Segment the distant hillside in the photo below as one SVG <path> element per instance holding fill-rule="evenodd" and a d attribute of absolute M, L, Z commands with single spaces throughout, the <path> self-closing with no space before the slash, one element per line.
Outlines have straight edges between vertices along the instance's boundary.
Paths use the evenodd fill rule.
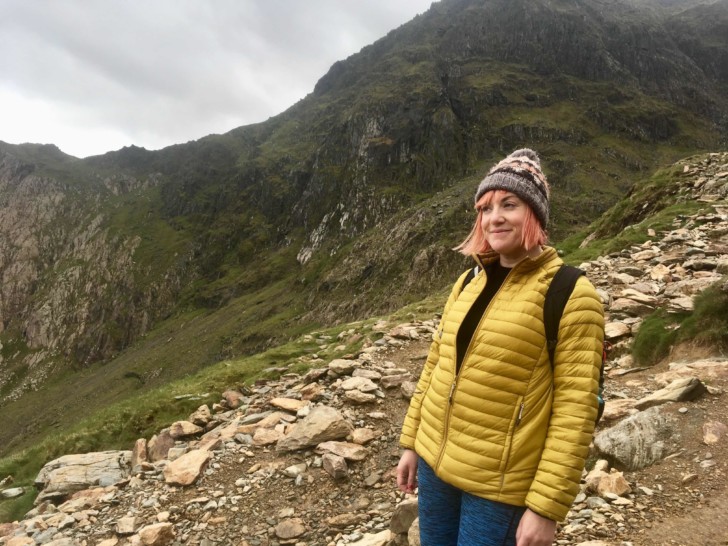
<path fill-rule="evenodd" d="M 154 152 L 134 147 L 79 161 L 50 146 L 0 144 L 0 416 L 20 424 L 13 432 L 0 433 L 0 445 L 12 449 L 11 434 L 40 434 L 61 410 L 79 412 L 164 383 L 230 356 L 253 352 L 312 328 L 398 308 L 446 285 L 465 262 L 449 250 L 470 228 L 473 188 L 491 163 L 516 147 L 530 146 L 539 151 L 553 188 L 553 239 L 559 240 L 593 221 L 654 168 L 695 152 L 715 150 L 728 142 L 728 2 L 567 0 L 446 0 L 349 58 L 336 63 L 305 99 L 269 121 Z M 30 414 L 30 407 L 43 403 L 48 415 Z M 77 409 L 69 407 L 69 384 Z"/>

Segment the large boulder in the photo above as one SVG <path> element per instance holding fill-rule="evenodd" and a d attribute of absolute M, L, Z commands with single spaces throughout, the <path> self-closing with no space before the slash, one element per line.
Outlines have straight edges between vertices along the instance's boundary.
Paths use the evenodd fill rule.
<path fill-rule="evenodd" d="M 163 474 L 167 484 L 180 485 L 185 486 L 194 483 L 199 477 L 206 467 L 211 456 L 208 451 L 199 449 L 188 452 L 172 462 L 164 468 Z"/>
<path fill-rule="evenodd" d="M 336 410 L 328 406 L 316 406 L 304 420 L 294 426 L 289 434 L 277 443 L 277 451 L 292 451 L 314 446 L 326 441 L 343 439 L 352 432 L 354 427 Z"/>
<path fill-rule="evenodd" d="M 34 501 L 38 504 L 46 500 L 59 501 L 77 491 L 97 486 L 103 487 L 116 484 L 130 476 L 132 451 L 107 451 L 63 456 L 48 463 L 42 468 L 35 480 L 36 487 L 42 491 Z"/>
<path fill-rule="evenodd" d="M 660 460 L 677 449 L 675 443 L 679 440 L 675 418 L 663 411 L 661 407 L 654 407 L 638 413 L 624 420 L 615 426 L 599 433 L 594 440 L 594 445 L 600 456 L 608 460 L 614 465 L 624 469 L 633 471 L 644 468 Z"/>

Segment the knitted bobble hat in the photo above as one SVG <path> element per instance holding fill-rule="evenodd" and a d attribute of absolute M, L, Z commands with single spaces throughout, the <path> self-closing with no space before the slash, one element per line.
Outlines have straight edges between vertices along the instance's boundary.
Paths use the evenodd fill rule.
<path fill-rule="evenodd" d="M 504 190 L 514 193 L 529 205 L 544 228 L 548 226 L 550 189 L 547 181 L 541 169 L 540 160 L 536 152 L 527 148 L 515 151 L 491 168 L 487 175 L 480 183 L 475 195 L 476 204 L 485 193 L 492 190 Z"/>

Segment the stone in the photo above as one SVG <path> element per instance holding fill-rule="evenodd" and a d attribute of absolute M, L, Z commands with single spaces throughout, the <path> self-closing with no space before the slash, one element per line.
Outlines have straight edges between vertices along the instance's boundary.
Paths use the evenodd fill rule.
<path fill-rule="evenodd" d="M 75 492 L 94 486 L 103 486 L 112 485 L 121 481 L 129 476 L 131 456 L 131 451 L 107 451 L 73 455 L 65 455 L 46 464 L 41 470 L 35 480 L 35 484 L 38 489 L 42 490 L 36 499 L 36 504 L 51 498 L 62 498 Z"/>
<path fill-rule="evenodd" d="M 694 302 L 692 297 L 685 296 L 683 297 L 676 297 L 668 299 L 667 308 L 668 313 L 678 313 L 689 312 L 694 309 Z"/>
<path fill-rule="evenodd" d="M 45 546 L 80 546 L 81 543 L 71 538 L 65 537 L 60 538 L 56 538 L 48 542 L 45 542 Z"/>
<path fill-rule="evenodd" d="M 314 382 L 306 385 L 299 390 L 299 394 L 301 395 L 301 399 L 305 401 L 312 401 L 314 402 L 320 400 L 323 396 L 326 390 L 322 386 Z"/>
<path fill-rule="evenodd" d="M 631 328 L 626 324 L 622 322 L 610 322 L 605 325 L 605 338 L 610 341 L 613 341 L 620 338 L 631 334 Z"/>
<path fill-rule="evenodd" d="M 316 448 L 317 452 L 329 452 L 340 456 L 348 460 L 359 461 L 363 460 L 367 457 L 368 453 L 367 449 L 360 445 L 352 443 L 335 441 L 328 441 L 319 444 Z"/>
<path fill-rule="evenodd" d="M 148 457 L 151 462 L 157 462 L 166 459 L 169 451 L 175 444 L 175 441 L 169 433 L 169 429 L 164 429 L 156 435 L 152 436 L 148 443 L 147 448 Z"/>
<path fill-rule="evenodd" d="M 395 327 L 389 331 L 389 334 L 392 338 L 404 340 L 416 339 L 420 338 L 415 329 L 409 324 L 403 324 Z"/>
<path fill-rule="evenodd" d="M 679 281 L 668 284 L 665 288 L 664 292 L 664 296 L 671 298 L 677 298 L 685 296 L 693 296 L 701 292 L 710 286 L 721 277 L 711 275 L 710 276 L 699 278 L 686 278 Z"/>
<path fill-rule="evenodd" d="M 407 533 L 407 544 L 410 546 L 420 546 L 421 544 L 420 539 L 419 518 L 415 519 Z"/>
<path fill-rule="evenodd" d="M 299 518 L 290 518 L 282 521 L 275 527 L 275 535 L 280 539 L 286 540 L 296 538 L 302 535 L 306 532 L 305 522 Z"/>
<path fill-rule="evenodd" d="M 621 467 L 627 470 L 638 470 L 646 467 L 660 460 L 676 450 L 673 443 L 680 439 L 677 435 L 675 418 L 662 411 L 660 407 L 654 407 L 638 413 L 622 421 L 616 425 L 597 434 L 594 439 L 594 445 L 598 453 L 613 461 Z"/>
<path fill-rule="evenodd" d="M 378 386 L 370 379 L 363 377 L 351 377 L 344 380 L 341 384 L 341 388 L 346 391 L 357 390 L 364 393 L 367 393 L 378 390 Z"/>
<path fill-rule="evenodd" d="M 402 397 L 407 400 L 410 400 L 416 390 L 416 382 L 410 381 L 405 381 L 400 387 L 400 393 Z"/>
<path fill-rule="evenodd" d="M 329 517 L 326 520 L 326 524 L 331 527 L 337 529 L 342 529 L 359 524 L 362 520 L 361 516 L 355 513 L 344 513 Z"/>
<path fill-rule="evenodd" d="M 289 398 L 274 398 L 269 401 L 270 405 L 288 412 L 296 413 L 301 409 L 310 404 L 307 401 Z"/>
<path fill-rule="evenodd" d="M 618 421 L 630 415 L 636 414 L 638 411 L 635 406 L 638 400 L 630 399 L 611 399 L 605 401 L 604 411 L 601 419 L 606 423 Z"/>
<path fill-rule="evenodd" d="M 340 479 L 346 477 L 348 473 L 348 466 L 344 458 L 329 452 L 324 454 L 322 458 L 323 467 L 326 472 L 335 479 Z"/>
<path fill-rule="evenodd" d="M 167 456 L 168 461 L 174 461 L 176 460 L 189 451 L 189 447 L 185 445 L 180 446 L 176 446 L 170 449 Z"/>
<path fill-rule="evenodd" d="M 244 395 L 238 391 L 234 390 L 227 390 L 222 393 L 222 397 L 224 401 L 225 405 L 231 409 L 237 409 L 241 405 L 244 398 Z"/>
<path fill-rule="evenodd" d="M 373 381 L 379 381 L 383 375 L 381 373 L 375 370 L 364 368 L 356 368 L 352 373 L 352 377 L 363 377 L 369 379 Z"/>
<path fill-rule="evenodd" d="M 237 424 L 242 427 L 245 426 L 260 423 L 275 412 L 269 411 L 264 412 L 246 414 L 243 418 L 239 419 Z M 280 413 L 279 411 L 274 413 Z"/>
<path fill-rule="evenodd" d="M 621 291 L 620 298 L 627 298 L 633 301 L 651 306 L 655 306 L 659 301 L 657 297 L 643 293 L 631 288 L 629 288 Z"/>
<path fill-rule="evenodd" d="M 258 446 L 266 446 L 278 443 L 284 437 L 283 433 L 275 429 L 259 428 L 254 433 L 252 441 L 253 445 Z"/>
<path fill-rule="evenodd" d="M 195 482 L 199 477 L 208 464 L 211 454 L 205 450 L 192 450 L 166 466 L 163 472 L 165 482 L 169 484 L 186 486 Z"/>
<path fill-rule="evenodd" d="M 0 497 L 4 499 L 9 499 L 18 497 L 24 495 L 25 491 L 23 487 L 17 487 L 13 488 L 10 488 L 0 491 Z"/>
<path fill-rule="evenodd" d="M 381 480 L 382 476 L 382 471 L 375 471 L 367 476 L 363 481 L 364 487 L 373 487 Z"/>
<path fill-rule="evenodd" d="M 357 390 L 351 390 L 345 392 L 344 397 L 349 402 L 359 405 L 374 403 L 377 398 L 375 394 L 367 393 Z"/>
<path fill-rule="evenodd" d="M 212 419 L 212 413 L 210 409 L 207 405 L 202 405 L 193 413 L 189 416 L 188 420 L 194 424 L 202 427 L 206 426 Z"/>
<path fill-rule="evenodd" d="M 278 441 L 276 449 L 280 451 L 292 451 L 317 445 L 325 441 L 345 439 L 352 431 L 354 427 L 336 410 L 328 406 L 316 406 L 305 419 L 293 426 L 291 431 L 283 438 Z"/>
<path fill-rule="evenodd" d="M 11 538 L 6 542 L 5 542 L 4 546 L 35 546 L 36 542 L 32 538 L 25 536 L 16 536 Z"/>
<path fill-rule="evenodd" d="M 618 298 L 610 305 L 610 311 L 614 313 L 620 313 L 629 316 L 645 316 L 653 312 L 654 308 L 650 306 L 633 300 L 628 298 Z"/>
<path fill-rule="evenodd" d="M 654 381 L 659 385 L 666 386 L 679 378 L 692 377 L 696 377 L 703 382 L 711 382 L 728 379 L 728 359 L 719 359 L 704 359 L 691 362 L 672 362 L 668 364 L 668 371 L 655 375 Z"/>
<path fill-rule="evenodd" d="M 399 534 L 408 532 L 413 522 L 418 516 L 418 503 L 417 499 L 407 499 L 397 505 L 392 515 L 389 528 L 392 533 Z"/>
<path fill-rule="evenodd" d="M 622 472 L 614 471 L 601 477 L 597 486 L 597 491 L 600 496 L 604 497 L 608 494 L 614 494 L 621 497 L 632 492 L 630 487 Z"/>
<path fill-rule="evenodd" d="M 306 463 L 301 463 L 293 465 L 288 467 L 283 470 L 284 475 L 291 478 L 295 478 L 302 474 L 303 474 L 307 471 L 307 467 Z"/>
<path fill-rule="evenodd" d="M 104 501 L 112 500 L 115 496 L 118 489 L 114 486 L 109 486 L 103 488 L 99 487 L 82 490 L 72 494 L 68 500 L 62 504 L 58 506 L 58 510 L 70 514 L 95 507 Z"/>
<path fill-rule="evenodd" d="M 695 257 L 684 262 L 683 267 L 689 269 L 696 271 L 708 271 L 716 269 L 718 265 L 717 260 L 712 258 L 700 257 Z"/>
<path fill-rule="evenodd" d="M 177 439 L 184 438 L 190 436 L 196 435 L 204 432 L 204 429 L 188 421 L 178 421 L 169 426 L 169 432 L 173 439 Z"/>
<path fill-rule="evenodd" d="M 123 517 L 118 520 L 115 528 L 115 532 L 120 535 L 129 535 L 133 534 L 136 530 L 137 526 L 137 518 L 132 516 L 128 517 Z"/>
<path fill-rule="evenodd" d="M 650 249 L 634 253 L 631 257 L 636 262 L 647 261 L 653 259 L 659 255 L 659 251 L 654 249 Z"/>
<path fill-rule="evenodd" d="M 636 280 L 634 276 L 624 273 L 613 272 L 608 274 L 607 278 L 612 285 L 617 284 L 629 285 L 635 282 Z"/>
<path fill-rule="evenodd" d="M 136 469 L 142 465 L 142 463 L 145 463 L 149 461 L 147 453 L 147 442 L 145 438 L 137 439 L 132 450 L 131 460 L 130 462 L 132 469 Z"/>
<path fill-rule="evenodd" d="M 142 544 L 149 546 L 162 546 L 171 543 L 175 537 L 174 526 L 170 523 L 157 523 L 146 526 L 140 529 L 138 534 Z"/>
<path fill-rule="evenodd" d="M 404 374 L 391 375 L 383 376 L 381 380 L 381 384 L 385 389 L 389 389 L 401 386 L 404 382 L 412 380 L 412 376 L 408 373 Z"/>
<path fill-rule="evenodd" d="M 379 436 L 378 432 L 372 429 L 368 428 L 357 428 L 352 431 L 351 437 L 351 441 L 356 444 L 365 445 L 371 441 Z"/>
<path fill-rule="evenodd" d="M 355 361 L 346 359 L 335 359 L 329 363 L 328 367 L 329 371 L 337 376 L 350 375 L 353 371 L 357 364 Z"/>
<path fill-rule="evenodd" d="M 659 264 L 650 270 L 650 277 L 652 280 L 664 283 L 670 282 L 672 277 L 672 273 L 666 265 L 662 264 Z"/>
<path fill-rule="evenodd" d="M 272 429 L 282 422 L 285 418 L 290 417 L 289 413 L 277 411 L 269 413 L 263 418 L 258 421 L 253 425 L 242 425 L 237 428 L 237 433 L 245 433 L 254 432 L 260 428 L 268 429 Z"/>
<path fill-rule="evenodd" d="M 703 442 L 707 445 L 716 445 L 723 439 L 728 431 L 728 426 L 721 422 L 717 421 L 711 421 L 705 423 L 702 428 L 703 432 Z"/>
<path fill-rule="evenodd" d="M 677 379 L 664 388 L 653 393 L 637 401 L 635 407 L 641 410 L 669 402 L 686 401 L 695 400 L 707 392 L 705 385 L 698 379 L 694 377 L 684 377 L 686 378 Z"/>
<path fill-rule="evenodd" d="M 357 546 L 387 546 L 392 539 L 392 534 L 389 530 L 385 530 L 378 533 L 370 534 L 364 534 L 359 540 L 354 543 Z"/>

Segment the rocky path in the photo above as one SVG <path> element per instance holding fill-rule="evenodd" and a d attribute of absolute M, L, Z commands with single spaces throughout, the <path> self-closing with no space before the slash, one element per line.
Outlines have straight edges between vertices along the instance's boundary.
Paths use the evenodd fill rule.
<path fill-rule="evenodd" d="M 46 466 L 37 479 L 42 490 L 36 508 L 20 522 L 0 525 L 0 545 L 109 546 L 130 544 L 219 545 L 375 546 L 417 544 L 416 499 L 396 491 L 393 472 L 400 453 L 397 443 L 399 428 L 437 320 L 403 324 L 378 323 L 372 327 L 353 327 L 335 340 L 318 337 L 321 348 L 334 343 L 345 345 L 362 336 L 372 341 L 363 350 L 340 360 L 309 362 L 317 366 L 304 376 L 285 373 L 278 379 L 222 393 L 219 405 L 206 406 L 149 439 L 140 439 L 129 451 L 64 457 Z M 582 265 L 601 293 L 607 314 L 607 335 L 616 348 L 609 363 L 606 412 L 594 441 L 590 472 L 584 474 L 582 491 L 558 534 L 557 545 L 724 545 L 728 539 L 728 518 L 724 517 L 728 495 L 728 433 L 725 391 L 728 384 L 728 359 L 690 346 L 677 348 L 669 359 L 650 369 L 637 368 L 627 354 L 632 335 L 653 309 L 690 310 L 693 296 L 728 274 L 728 153 L 700 163 L 685 165 L 684 197 L 703 200 L 710 212 L 694 217 L 676 218 L 673 229 L 651 235 L 647 243 Z M 5 482 L 3 495 L 14 488 Z"/>

